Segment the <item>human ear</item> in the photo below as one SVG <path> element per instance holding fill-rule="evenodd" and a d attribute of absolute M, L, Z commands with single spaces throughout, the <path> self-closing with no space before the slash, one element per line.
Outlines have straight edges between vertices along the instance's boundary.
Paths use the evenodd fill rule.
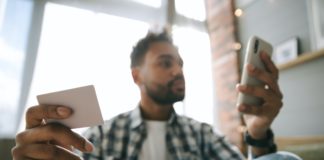
<path fill-rule="evenodd" d="M 140 72 L 138 68 L 132 68 L 132 70 L 131 70 L 134 83 L 139 84 L 140 82 Z"/>

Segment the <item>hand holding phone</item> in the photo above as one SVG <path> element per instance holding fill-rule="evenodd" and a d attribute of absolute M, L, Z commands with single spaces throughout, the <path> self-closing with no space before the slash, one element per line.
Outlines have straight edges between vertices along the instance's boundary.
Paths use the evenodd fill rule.
<path fill-rule="evenodd" d="M 260 60 L 260 55 L 263 51 L 264 52 L 269 55 L 270 58 L 272 54 L 272 48 L 271 44 L 260 38 L 255 36 L 254 36 L 249 39 L 245 56 L 244 65 L 241 79 L 241 83 L 242 85 L 253 86 L 263 86 L 264 88 L 265 84 L 263 82 L 256 78 L 249 75 L 246 66 L 248 65 L 246 64 L 251 64 L 255 67 L 261 70 L 266 70 L 265 66 L 261 59 Z M 240 92 L 238 96 L 238 104 L 246 104 L 252 106 L 261 106 L 262 104 L 262 99 L 251 95 L 245 94 Z"/>

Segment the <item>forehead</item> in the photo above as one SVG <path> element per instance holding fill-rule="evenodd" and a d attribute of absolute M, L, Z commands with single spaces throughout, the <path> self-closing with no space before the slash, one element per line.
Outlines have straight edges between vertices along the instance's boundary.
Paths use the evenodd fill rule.
<path fill-rule="evenodd" d="M 178 52 L 178 50 L 175 46 L 168 42 L 155 42 L 151 44 L 148 50 L 146 55 L 146 59 L 155 59 L 166 55 L 170 56 L 174 58 L 180 58 L 180 56 Z"/>

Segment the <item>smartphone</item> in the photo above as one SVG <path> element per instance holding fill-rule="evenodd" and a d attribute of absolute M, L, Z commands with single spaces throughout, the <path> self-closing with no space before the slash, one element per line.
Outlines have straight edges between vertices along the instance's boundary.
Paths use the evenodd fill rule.
<path fill-rule="evenodd" d="M 241 84 L 251 86 L 264 86 L 263 82 L 251 76 L 249 76 L 248 71 L 246 67 L 247 64 L 251 64 L 257 68 L 263 70 L 265 70 L 265 66 L 260 57 L 261 50 L 262 51 L 266 52 L 271 58 L 272 52 L 272 45 L 266 41 L 256 36 L 253 36 L 249 39 L 246 52 L 244 62 L 243 70 L 241 78 Z M 263 102 L 261 98 L 258 98 L 254 96 L 246 94 L 240 92 L 238 96 L 238 104 L 245 104 L 255 106 L 261 106 Z"/>

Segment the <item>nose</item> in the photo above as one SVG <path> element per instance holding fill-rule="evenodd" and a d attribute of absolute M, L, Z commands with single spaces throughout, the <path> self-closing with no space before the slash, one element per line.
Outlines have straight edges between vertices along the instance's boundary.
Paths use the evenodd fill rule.
<path fill-rule="evenodd" d="M 175 65 L 175 66 L 172 71 L 172 76 L 176 76 L 183 75 L 183 70 L 182 65 L 179 64 Z"/>

